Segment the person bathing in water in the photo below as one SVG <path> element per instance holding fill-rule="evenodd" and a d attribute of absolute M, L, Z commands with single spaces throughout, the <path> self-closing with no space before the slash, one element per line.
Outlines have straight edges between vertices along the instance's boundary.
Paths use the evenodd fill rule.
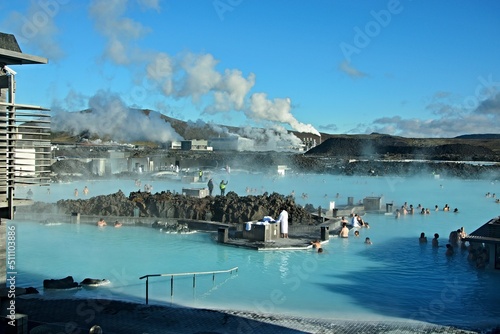
<path fill-rule="evenodd" d="M 339 237 L 344 238 L 348 238 L 349 230 L 349 228 L 348 228 L 346 223 L 343 223 L 342 226 L 342 228 L 339 234 Z"/>
<path fill-rule="evenodd" d="M 318 253 L 321 253 L 323 250 L 321 244 L 319 240 L 314 240 L 316 241 L 311 241 L 312 247 L 317 249 Z"/>

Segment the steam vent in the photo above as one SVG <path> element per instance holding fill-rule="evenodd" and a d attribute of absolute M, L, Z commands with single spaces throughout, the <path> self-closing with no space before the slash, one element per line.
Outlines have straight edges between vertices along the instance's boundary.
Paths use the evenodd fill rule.
<path fill-rule="evenodd" d="M 51 162 L 50 157 L 50 120 L 47 109 L 37 106 L 19 104 L 16 100 L 16 89 L 17 65 L 36 64 L 47 64 L 48 59 L 22 53 L 14 35 L 0 33 L 0 240 L 0 280 L 5 288 L 7 271 L 6 269 L 7 249 L 6 238 L 7 226 L 6 221 L 14 218 L 15 206 L 29 205 L 32 200 L 15 197 L 15 187 L 30 187 L 42 185 L 48 185 Z M 15 253 L 15 242 L 11 248 Z"/>

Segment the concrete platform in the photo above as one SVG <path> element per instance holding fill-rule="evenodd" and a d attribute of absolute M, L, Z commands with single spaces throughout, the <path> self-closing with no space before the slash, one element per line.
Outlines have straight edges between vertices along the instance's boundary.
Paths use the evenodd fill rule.
<path fill-rule="evenodd" d="M 238 238 L 229 238 L 227 242 L 220 244 L 229 246 L 242 247 L 262 251 L 290 250 L 306 250 L 312 248 L 311 241 L 319 239 L 318 237 L 314 238 L 292 237 L 287 238 L 280 238 L 276 240 L 264 242 L 265 241 L 254 241 L 246 239 Z M 329 241 L 321 241 L 324 243 Z"/>
<path fill-rule="evenodd" d="M 252 249 L 259 251 L 297 250 L 307 250 L 312 248 L 311 241 L 319 240 L 321 243 L 328 242 L 330 237 L 329 232 L 330 223 L 323 225 L 312 225 L 308 226 L 296 225 L 289 226 L 289 238 L 280 238 L 279 235 L 275 238 L 271 240 L 253 240 L 243 237 L 246 235 L 240 231 L 232 231 L 228 233 L 228 237 L 225 242 L 221 241 L 219 234 L 218 242 L 222 245 Z M 326 227 L 326 236 L 322 239 L 321 232 L 321 227 Z"/>

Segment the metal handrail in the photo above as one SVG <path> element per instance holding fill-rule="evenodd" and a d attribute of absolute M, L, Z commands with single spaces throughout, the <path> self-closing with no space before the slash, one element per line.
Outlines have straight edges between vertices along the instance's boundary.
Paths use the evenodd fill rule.
<path fill-rule="evenodd" d="M 196 285 L 196 275 L 205 275 L 212 274 L 212 280 L 215 281 L 215 274 L 224 273 L 228 273 L 228 271 L 231 275 L 234 271 L 238 272 L 238 267 L 236 267 L 226 270 L 211 271 L 199 272 L 175 273 L 161 274 L 150 274 L 142 276 L 138 279 L 142 279 L 146 278 L 146 304 L 148 304 L 149 294 L 149 277 L 166 277 L 171 276 L 171 296 L 173 296 L 173 292 L 174 276 L 193 276 L 193 290 Z"/>

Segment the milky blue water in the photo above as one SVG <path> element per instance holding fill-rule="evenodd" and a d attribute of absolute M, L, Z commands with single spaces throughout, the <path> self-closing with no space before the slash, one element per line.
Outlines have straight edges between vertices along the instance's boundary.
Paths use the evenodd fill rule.
<path fill-rule="evenodd" d="M 366 320 L 387 318 L 410 319 L 441 324 L 453 324 L 469 328 L 486 327 L 499 324 L 500 271 L 491 269 L 477 269 L 466 260 L 467 253 L 459 250 L 453 257 L 446 257 L 444 247 L 433 249 L 430 242 L 434 233 L 440 233 L 440 244 L 444 246 L 451 231 L 463 226 L 466 232 L 471 232 L 500 213 L 500 205 L 495 203 L 493 198 L 484 196 L 487 192 L 500 194 L 499 180 L 463 180 L 428 177 L 412 178 L 345 177 L 322 175 L 290 175 L 279 177 L 233 171 L 229 174 L 213 173 L 216 185 L 222 178 L 229 179 L 228 190 L 243 196 L 250 187 L 255 194 L 265 191 L 288 194 L 294 191 L 299 204 L 311 203 L 327 208 L 332 200 L 338 205 L 347 204 L 347 196 L 352 196 L 356 202 L 366 196 L 382 195 L 385 202 L 394 202 L 395 209 L 405 203 L 432 208 L 430 215 L 407 215 L 397 219 L 390 215 L 367 214 L 364 219 L 370 223 L 371 229 L 361 229 L 359 239 L 351 235 L 348 239 L 331 238 L 324 246 L 325 253 L 319 254 L 312 250 L 290 251 L 256 251 L 220 245 L 215 242 L 213 233 L 199 233 L 187 235 L 165 234 L 148 227 L 99 228 L 89 225 L 63 224 L 50 227 L 39 223 L 14 220 L 10 223 L 17 227 L 19 285 L 37 287 L 45 297 L 99 297 L 145 302 L 145 282 L 138 277 L 148 274 L 222 270 L 239 267 L 237 274 L 218 274 L 212 282 L 212 276 L 198 276 L 194 290 L 192 277 L 174 278 L 174 296 L 170 296 L 170 278 L 150 278 L 149 303 L 243 310 L 317 317 Z M 126 194 L 138 190 L 133 180 L 93 181 L 51 185 L 49 195 L 46 188 L 34 189 L 34 200 L 53 201 L 64 198 L 74 198 L 74 188 L 79 189 L 79 198 L 83 198 L 82 189 L 87 184 L 91 196 L 114 193 L 120 189 Z M 62 292 L 42 291 L 43 279 L 64 277 L 69 275 L 80 281 L 87 277 L 110 279 L 112 283 L 105 287 Z M 198 187 L 204 184 L 182 184 L 178 182 L 143 178 L 142 183 L 153 184 L 153 192 L 167 190 L 182 192 L 182 187 Z M 459 213 L 433 211 L 435 204 L 441 208 L 446 204 Z M 427 245 L 420 245 L 417 238 L 424 231 L 430 240 Z M 367 235 L 373 242 L 372 246 L 362 243 Z M 28 190 L 20 188 L 17 195 Z M 307 192 L 307 200 L 300 197 Z"/>

